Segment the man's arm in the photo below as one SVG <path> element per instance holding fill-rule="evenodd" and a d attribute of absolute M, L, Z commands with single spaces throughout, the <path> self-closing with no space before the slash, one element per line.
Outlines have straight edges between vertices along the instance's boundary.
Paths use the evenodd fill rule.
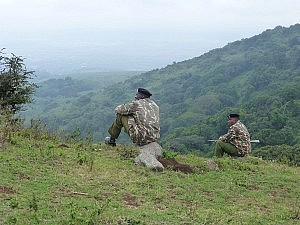
<path fill-rule="evenodd" d="M 120 105 L 115 108 L 115 112 L 116 114 L 127 115 L 132 115 L 135 110 L 136 106 L 136 104 L 133 100 L 133 102 L 125 104 Z"/>
<path fill-rule="evenodd" d="M 231 126 L 226 134 L 223 135 L 219 137 L 219 140 L 228 142 L 233 138 L 235 137 L 236 133 L 234 129 L 234 126 Z"/>

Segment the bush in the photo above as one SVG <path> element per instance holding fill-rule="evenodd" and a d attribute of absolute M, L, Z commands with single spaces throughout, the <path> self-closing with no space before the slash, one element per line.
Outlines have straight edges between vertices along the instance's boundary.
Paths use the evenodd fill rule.
<path fill-rule="evenodd" d="M 32 101 L 31 96 L 34 92 L 37 85 L 28 81 L 31 79 L 34 72 L 27 70 L 25 64 L 23 63 L 24 59 L 22 57 L 14 55 L 13 53 L 11 57 L 5 56 L 2 52 L 3 48 L 0 52 L 0 108 L 7 110 L 14 114 L 19 111 L 20 111 L 23 104 L 29 103 Z"/>
<path fill-rule="evenodd" d="M 285 145 L 266 146 L 259 148 L 255 149 L 252 154 L 256 156 L 260 157 L 266 160 L 275 160 L 278 162 L 284 163 L 290 165 L 296 166 L 300 166 L 300 144 L 298 144 L 293 146 Z"/>

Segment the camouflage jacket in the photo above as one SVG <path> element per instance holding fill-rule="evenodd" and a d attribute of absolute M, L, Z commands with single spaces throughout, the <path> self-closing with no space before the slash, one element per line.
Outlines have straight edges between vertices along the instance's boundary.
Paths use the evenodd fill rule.
<path fill-rule="evenodd" d="M 159 108 L 155 102 L 149 98 L 135 100 L 130 103 L 120 105 L 115 108 L 115 113 L 123 115 L 128 115 L 129 117 L 128 121 L 129 127 L 128 134 L 133 142 L 139 145 L 144 145 L 156 141 L 160 136 L 159 113 Z"/>
<path fill-rule="evenodd" d="M 230 127 L 227 133 L 219 138 L 220 140 L 233 144 L 238 150 L 240 155 L 242 156 L 247 155 L 251 152 L 250 135 L 245 125 L 239 120 L 238 122 L 231 126 Z"/>

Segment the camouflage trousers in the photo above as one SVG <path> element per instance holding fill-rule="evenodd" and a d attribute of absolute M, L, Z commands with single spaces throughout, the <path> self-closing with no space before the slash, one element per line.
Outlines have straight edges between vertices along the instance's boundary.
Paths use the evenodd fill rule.
<path fill-rule="evenodd" d="M 129 116 L 122 115 L 118 114 L 116 114 L 116 118 L 114 122 L 112 124 L 108 131 L 108 132 L 111 136 L 113 138 L 117 139 L 119 136 L 123 127 L 124 127 L 125 132 L 128 134 L 129 127 L 128 122 L 128 118 Z"/>
<path fill-rule="evenodd" d="M 223 157 L 224 153 L 225 153 L 233 157 L 239 157 L 238 150 L 235 146 L 230 143 L 225 142 L 220 140 L 219 139 L 216 143 L 215 150 L 215 155 L 218 157 Z"/>

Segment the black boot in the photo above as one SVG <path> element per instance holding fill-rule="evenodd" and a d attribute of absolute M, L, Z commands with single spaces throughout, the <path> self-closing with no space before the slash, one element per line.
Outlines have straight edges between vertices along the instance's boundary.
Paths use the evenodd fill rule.
<path fill-rule="evenodd" d="M 111 137 L 106 137 L 105 140 L 105 144 L 115 147 L 116 145 L 116 139 Z"/>

